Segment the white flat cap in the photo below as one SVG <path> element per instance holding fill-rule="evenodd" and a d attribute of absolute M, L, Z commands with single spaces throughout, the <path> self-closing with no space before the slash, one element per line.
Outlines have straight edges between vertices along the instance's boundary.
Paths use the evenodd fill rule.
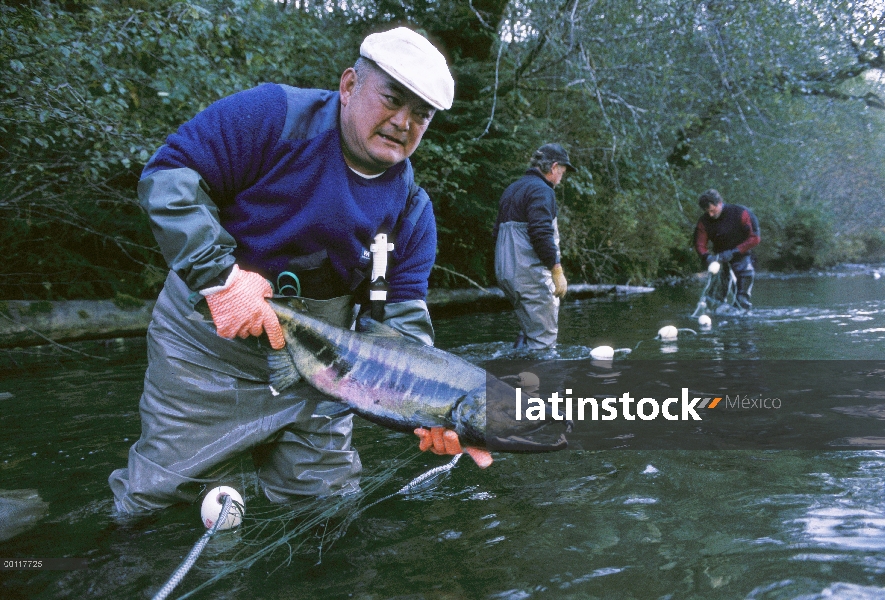
<path fill-rule="evenodd" d="M 434 45 L 421 35 L 414 31 L 405 27 L 399 27 L 388 31 L 372 34 L 365 38 L 360 48 L 360 55 L 377 63 L 379 67 L 422 99 L 437 109 L 444 110 L 451 108 L 454 96 L 454 82 L 444 57 Z"/>

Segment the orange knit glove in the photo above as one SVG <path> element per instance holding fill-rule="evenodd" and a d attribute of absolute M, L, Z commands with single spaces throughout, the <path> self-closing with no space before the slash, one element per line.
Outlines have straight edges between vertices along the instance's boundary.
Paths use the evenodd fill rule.
<path fill-rule="evenodd" d="M 461 447 L 458 435 L 454 430 L 437 427 L 433 427 L 429 429 L 421 428 L 414 429 L 414 433 L 420 438 L 419 447 L 421 451 L 430 450 L 436 454 L 456 455 L 466 451 L 481 469 L 491 465 L 493 461 L 491 454 L 485 449 L 470 447 Z"/>
<path fill-rule="evenodd" d="M 278 350 L 285 346 L 285 340 L 278 318 L 265 299 L 272 297 L 273 293 L 270 283 L 263 277 L 257 273 L 241 270 L 235 264 L 226 287 L 222 290 L 210 293 L 205 296 L 219 336 L 230 339 L 236 336 L 242 338 L 250 336 L 260 336 L 262 332 L 266 332 L 272 348 Z"/>

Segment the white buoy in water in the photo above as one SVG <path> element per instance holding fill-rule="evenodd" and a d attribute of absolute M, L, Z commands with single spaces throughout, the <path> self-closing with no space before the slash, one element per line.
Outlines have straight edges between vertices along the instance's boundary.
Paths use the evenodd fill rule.
<path fill-rule="evenodd" d="M 612 360 L 614 353 L 614 349 L 610 346 L 598 346 L 600 347 L 593 348 L 590 353 L 592 358 L 598 360 Z"/>
<path fill-rule="evenodd" d="M 880 271 L 874 271 L 873 274 L 874 279 L 878 279 L 882 276 L 881 275 L 879 272 Z"/>
<path fill-rule="evenodd" d="M 698 317 L 698 322 L 701 327 L 710 327 L 712 322 L 710 317 L 707 315 L 702 315 Z"/>
<path fill-rule="evenodd" d="M 661 340 L 668 341 L 676 340 L 678 336 L 678 331 L 676 327 L 671 325 L 663 327 L 659 330 L 658 335 Z"/>
<path fill-rule="evenodd" d="M 225 522 L 219 525 L 218 530 L 224 530 L 236 527 L 242 522 L 244 504 L 241 495 L 233 488 L 226 486 L 219 486 L 209 491 L 204 498 L 201 508 L 201 520 L 208 530 L 213 526 L 220 515 L 226 495 L 230 497 L 234 501 L 228 512 Z"/>
<path fill-rule="evenodd" d="M 708 267 L 708 272 L 714 275 L 718 273 L 720 270 L 721 266 L 719 262 L 717 261 L 713 261 Z"/>
<path fill-rule="evenodd" d="M 516 381 L 516 386 L 524 390 L 526 394 L 536 394 L 540 386 L 540 382 L 538 376 L 531 372 L 522 372 L 518 374 Z"/>

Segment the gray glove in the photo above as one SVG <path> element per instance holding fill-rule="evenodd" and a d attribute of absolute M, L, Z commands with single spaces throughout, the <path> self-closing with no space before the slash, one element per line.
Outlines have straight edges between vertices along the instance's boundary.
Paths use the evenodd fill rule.
<path fill-rule="evenodd" d="M 737 251 L 733 249 L 731 250 L 727 250 L 722 252 L 717 255 L 718 256 L 717 261 L 726 263 L 730 262 L 737 252 Z"/>

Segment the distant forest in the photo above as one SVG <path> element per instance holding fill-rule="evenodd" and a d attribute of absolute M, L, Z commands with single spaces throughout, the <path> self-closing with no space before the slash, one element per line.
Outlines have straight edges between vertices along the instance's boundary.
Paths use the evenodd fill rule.
<path fill-rule="evenodd" d="M 728 202 L 747 205 L 759 216 L 763 241 L 757 252 L 760 269 L 798 270 L 885 259 L 885 78 L 885 6 L 879 1 L 805 0 L 457 0 L 276 1 L 268 0 L 6 0 L 0 8 L 0 299 L 49 300 L 155 296 L 167 272 L 135 194 L 143 164 L 179 125 L 220 97 L 269 81 L 304 87 L 335 89 L 341 72 L 355 61 L 362 38 L 370 32 L 402 23 L 423 32 L 446 53 L 456 79 L 455 107 L 436 116 L 413 160 L 418 182 L 430 193 L 438 219 L 439 247 L 431 287 L 494 285 L 492 228 L 501 191 L 526 169 L 531 152 L 546 141 L 563 143 L 577 168 L 557 190 L 564 266 L 570 282 L 643 283 L 681 277 L 700 269 L 690 241 L 700 211 L 695 200 L 705 188 L 718 188 Z"/>

